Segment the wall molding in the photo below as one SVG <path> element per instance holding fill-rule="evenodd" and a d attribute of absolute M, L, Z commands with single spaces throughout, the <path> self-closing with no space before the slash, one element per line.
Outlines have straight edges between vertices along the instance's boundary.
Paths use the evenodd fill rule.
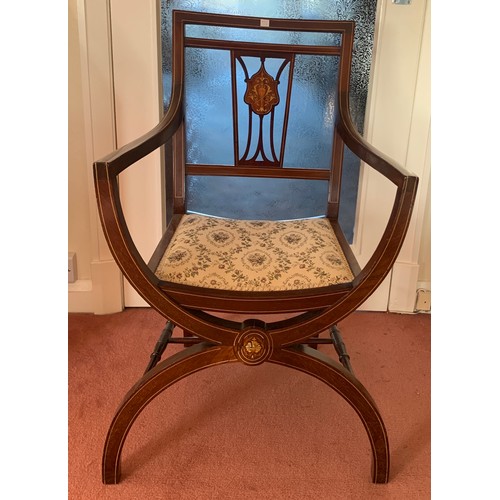
<path fill-rule="evenodd" d="M 91 244 L 91 279 L 68 286 L 68 312 L 89 312 L 97 314 L 106 314 L 120 311 L 124 309 L 123 294 L 123 279 L 121 273 L 113 259 L 102 230 L 97 209 L 93 175 L 93 162 L 116 149 L 115 109 L 112 73 L 113 67 L 111 48 L 110 0 L 77 0 L 78 23 L 82 82 L 82 92 L 86 149 L 87 183 L 86 187 L 89 199 L 89 209 Z"/>
<path fill-rule="evenodd" d="M 389 297 L 388 312 L 409 313 L 413 313 L 415 308 L 416 294 L 416 285 L 418 277 L 419 265 L 411 263 L 396 262 L 393 268 L 391 280 L 391 292 Z"/>
<path fill-rule="evenodd" d="M 68 284 L 68 312 L 73 313 L 93 313 L 92 280 L 77 280 L 76 282 Z"/>
<path fill-rule="evenodd" d="M 68 284 L 68 313 L 77 313 L 112 314 L 123 310 L 123 278 L 119 269 L 113 259 L 106 261 L 96 261 L 91 263 L 91 271 L 92 279 L 86 280 L 77 280 L 76 282 Z"/>

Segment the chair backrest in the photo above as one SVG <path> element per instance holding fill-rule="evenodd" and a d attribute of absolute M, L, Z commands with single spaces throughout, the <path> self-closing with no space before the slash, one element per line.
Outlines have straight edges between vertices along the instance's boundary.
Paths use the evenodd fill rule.
<path fill-rule="evenodd" d="M 321 216 L 337 219 L 338 215 L 344 146 L 335 129 L 338 112 L 338 92 L 348 93 L 354 26 L 353 21 L 326 21 L 265 19 L 173 11 L 173 102 L 177 91 L 184 94 L 184 124 L 174 136 L 171 151 L 172 161 L 167 161 L 167 186 L 173 186 L 173 203 L 167 207 L 167 215 L 189 211 L 225 217 L 248 219 L 284 219 Z"/>

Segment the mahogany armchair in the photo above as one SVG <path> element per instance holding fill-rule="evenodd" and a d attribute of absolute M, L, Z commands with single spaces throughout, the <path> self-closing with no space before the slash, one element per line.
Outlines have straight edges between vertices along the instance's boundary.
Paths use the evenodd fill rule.
<path fill-rule="evenodd" d="M 120 481 L 120 456 L 127 434 L 137 416 L 157 395 L 182 378 L 203 369 L 225 363 L 258 365 L 267 361 L 305 372 L 327 384 L 351 405 L 366 429 L 373 456 L 372 482 L 388 482 L 390 454 L 385 424 L 373 399 L 354 374 L 337 323 L 358 308 L 373 293 L 391 269 L 405 237 L 415 198 L 418 180 L 364 141 L 350 119 L 349 90 L 354 22 L 268 19 L 173 11 L 172 92 L 170 106 L 159 124 L 150 132 L 94 164 L 95 185 L 99 212 L 107 241 L 122 272 L 139 294 L 168 321 L 143 375 L 123 399 L 110 426 L 104 447 L 102 471 L 104 484 Z M 219 51 L 228 58 L 227 92 L 232 111 L 232 130 L 218 131 L 234 153 L 231 163 L 188 163 L 185 152 L 186 110 L 186 54 L 189 49 Z M 304 57 L 334 58 L 339 76 L 332 78 L 334 118 L 329 165 L 287 166 L 287 129 L 293 120 L 301 121 L 300 113 L 293 116 L 294 66 Z M 362 267 L 358 264 L 338 221 L 344 147 L 396 186 L 396 198 L 385 230 L 372 258 Z M 234 179 L 259 179 L 275 195 L 284 180 L 296 184 L 325 186 L 320 214 L 261 219 L 199 213 L 192 193 L 193 179 L 210 179 L 229 187 Z M 131 238 L 121 206 L 118 179 L 121 172 L 151 152 L 164 146 L 168 225 L 149 262 L 144 261 Z M 336 43 L 320 44 L 249 42 L 244 40 L 245 30 L 307 33 L 324 33 Z M 216 26 L 216 36 L 209 38 L 191 36 L 192 27 Z M 313 347 L 330 342 L 338 353 L 339 363 Z M 183 343 L 186 349 L 161 361 L 168 343 Z M 236 313 L 247 319 L 240 322 L 221 319 L 217 313 Z M 266 322 L 269 313 L 287 313 L 288 319 Z M 184 337 L 172 337 L 175 325 L 184 331 Z M 323 331 L 330 331 L 329 339 L 317 337 Z M 243 189 L 237 196 L 248 196 Z M 315 140 L 304 135 L 303 141 Z"/>

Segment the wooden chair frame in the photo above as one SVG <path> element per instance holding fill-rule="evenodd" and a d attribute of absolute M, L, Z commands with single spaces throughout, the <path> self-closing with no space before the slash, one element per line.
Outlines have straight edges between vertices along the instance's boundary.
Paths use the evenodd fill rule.
<path fill-rule="evenodd" d="M 387 434 L 381 415 L 369 393 L 353 374 L 347 353 L 336 324 L 358 308 L 377 288 L 389 272 L 399 252 L 409 224 L 419 180 L 368 144 L 357 131 L 351 120 L 349 109 L 349 88 L 354 26 L 353 21 L 330 21 L 269 19 L 262 22 L 260 18 L 173 11 L 173 30 L 172 97 L 167 111 L 158 125 L 145 135 L 94 164 L 95 185 L 99 212 L 105 235 L 115 259 L 124 275 L 142 297 L 168 320 L 144 375 L 124 398 L 110 426 L 103 454 L 103 483 L 117 483 L 120 479 L 120 456 L 127 434 L 137 416 L 157 395 L 179 380 L 202 369 L 225 363 L 240 362 L 251 365 L 269 362 L 287 366 L 311 375 L 322 381 L 342 396 L 358 414 L 368 434 L 373 457 L 372 480 L 378 484 L 389 480 L 389 448 Z M 326 176 L 330 185 L 327 215 L 356 277 L 351 283 L 304 290 L 268 292 L 239 292 L 201 288 L 165 282 L 155 275 L 156 266 L 186 210 L 184 178 L 188 174 L 205 174 L 208 170 L 196 165 L 185 165 L 182 156 L 184 73 L 184 46 L 213 46 L 218 44 L 233 50 L 270 51 L 288 53 L 304 51 L 334 53 L 340 57 L 338 88 L 338 110 L 334 134 L 333 165 L 331 171 L 288 169 L 270 165 L 257 168 L 246 164 L 234 166 L 232 172 L 216 167 L 207 167 L 211 175 L 226 175 L 306 178 Z M 344 144 L 368 166 L 381 174 L 396 186 L 395 200 L 386 228 L 371 258 L 363 268 L 357 264 L 337 220 Z M 125 169 L 161 146 L 167 146 L 167 177 L 173 196 L 168 227 L 149 263 L 145 262 L 139 253 L 128 230 L 120 201 L 118 177 Z M 310 32 L 333 32 L 341 35 L 341 45 L 335 47 L 274 45 L 245 42 L 230 42 L 186 38 L 185 24 L 203 24 L 217 26 Z M 312 347 L 325 342 L 333 343 L 341 362 L 335 361 Z M 213 315 L 212 311 L 257 315 L 241 322 L 225 320 Z M 167 344 L 178 342 L 190 347 L 160 362 Z M 284 321 L 265 323 L 265 315 L 270 313 L 295 313 Z M 256 339 L 261 349 L 258 357 L 250 356 L 245 347 L 250 339 Z M 184 337 L 177 339 L 172 337 L 174 324 L 184 330 Z M 318 334 L 330 330 L 331 339 L 319 339 Z"/>

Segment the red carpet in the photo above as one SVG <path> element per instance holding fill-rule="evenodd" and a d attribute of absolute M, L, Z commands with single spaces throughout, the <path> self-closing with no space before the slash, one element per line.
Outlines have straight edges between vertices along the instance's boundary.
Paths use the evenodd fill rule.
<path fill-rule="evenodd" d="M 253 367 L 232 364 L 208 369 L 188 377 L 162 393 L 140 416 L 130 431 L 122 456 L 122 482 L 117 485 L 103 485 L 101 481 L 101 454 L 107 430 L 116 409 L 124 395 L 142 374 L 166 320 L 152 309 L 128 309 L 122 313 L 104 316 L 69 314 L 69 461 L 69 499 L 190 499 L 301 499 L 430 499 L 430 316 L 359 312 L 339 324 L 356 375 L 373 396 L 385 420 L 391 447 L 391 479 L 388 485 L 373 485 L 370 480 L 371 453 L 367 435 L 358 417 L 344 400 L 319 380 L 293 370 L 269 364 Z M 319 349 L 337 360 L 333 346 L 321 345 Z M 180 350 L 181 346 L 169 345 L 164 357 Z"/>

